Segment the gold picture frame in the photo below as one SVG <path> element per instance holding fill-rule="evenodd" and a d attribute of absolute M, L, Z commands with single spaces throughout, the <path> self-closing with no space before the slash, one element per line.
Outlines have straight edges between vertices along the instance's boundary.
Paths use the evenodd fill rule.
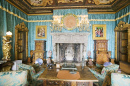
<path fill-rule="evenodd" d="M 36 26 L 36 39 L 46 39 L 47 37 L 47 26 Z"/>
<path fill-rule="evenodd" d="M 105 24 L 101 25 L 94 24 L 93 27 L 93 40 L 101 40 L 106 39 L 106 25 Z"/>

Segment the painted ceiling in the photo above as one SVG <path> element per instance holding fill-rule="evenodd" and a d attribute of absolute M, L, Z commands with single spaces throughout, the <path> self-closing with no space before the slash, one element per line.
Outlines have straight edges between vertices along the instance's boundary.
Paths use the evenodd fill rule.
<path fill-rule="evenodd" d="M 29 15 L 33 15 L 44 14 L 53 13 L 53 10 L 56 9 L 77 9 L 81 8 L 88 9 L 88 12 L 91 13 L 106 13 L 104 12 L 110 13 L 114 13 L 120 10 L 120 9 L 125 7 L 130 4 L 130 0 L 5 0 L 7 1 L 11 4 L 13 5 L 25 13 Z"/>

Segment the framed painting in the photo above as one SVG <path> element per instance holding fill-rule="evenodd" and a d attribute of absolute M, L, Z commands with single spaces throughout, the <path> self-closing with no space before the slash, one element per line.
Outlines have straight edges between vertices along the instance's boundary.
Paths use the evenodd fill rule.
<path fill-rule="evenodd" d="M 36 26 L 36 39 L 46 39 L 47 37 L 47 26 Z"/>
<path fill-rule="evenodd" d="M 106 39 L 106 25 L 93 25 L 93 40 L 101 40 Z"/>

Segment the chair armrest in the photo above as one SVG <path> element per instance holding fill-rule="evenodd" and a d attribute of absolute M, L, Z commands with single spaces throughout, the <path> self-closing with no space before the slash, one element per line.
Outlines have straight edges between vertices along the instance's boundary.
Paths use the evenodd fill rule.
<path fill-rule="evenodd" d="M 90 71 L 94 74 L 96 78 L 104 79 L 104 77 L 99 73 L 89 68 Z"/>
<path fill-rule="evenodd" d="M 31 77 L 34 79 L 36 79 L 44 72 L 45 68 L 42 68 L 40 71 L 33 76 Z"/>

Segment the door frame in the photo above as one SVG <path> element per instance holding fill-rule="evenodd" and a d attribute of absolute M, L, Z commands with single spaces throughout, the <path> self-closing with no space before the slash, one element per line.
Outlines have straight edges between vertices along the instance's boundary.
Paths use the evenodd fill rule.
<path fill-rule="evenodd" d="M 28 31 L 29 31 L 24 22 L 21 23 L 15 26 L 15 60 L 18 60 L 18 31 L 22 31 L 26 33 L 26 60 L 28 56 Z"/>

